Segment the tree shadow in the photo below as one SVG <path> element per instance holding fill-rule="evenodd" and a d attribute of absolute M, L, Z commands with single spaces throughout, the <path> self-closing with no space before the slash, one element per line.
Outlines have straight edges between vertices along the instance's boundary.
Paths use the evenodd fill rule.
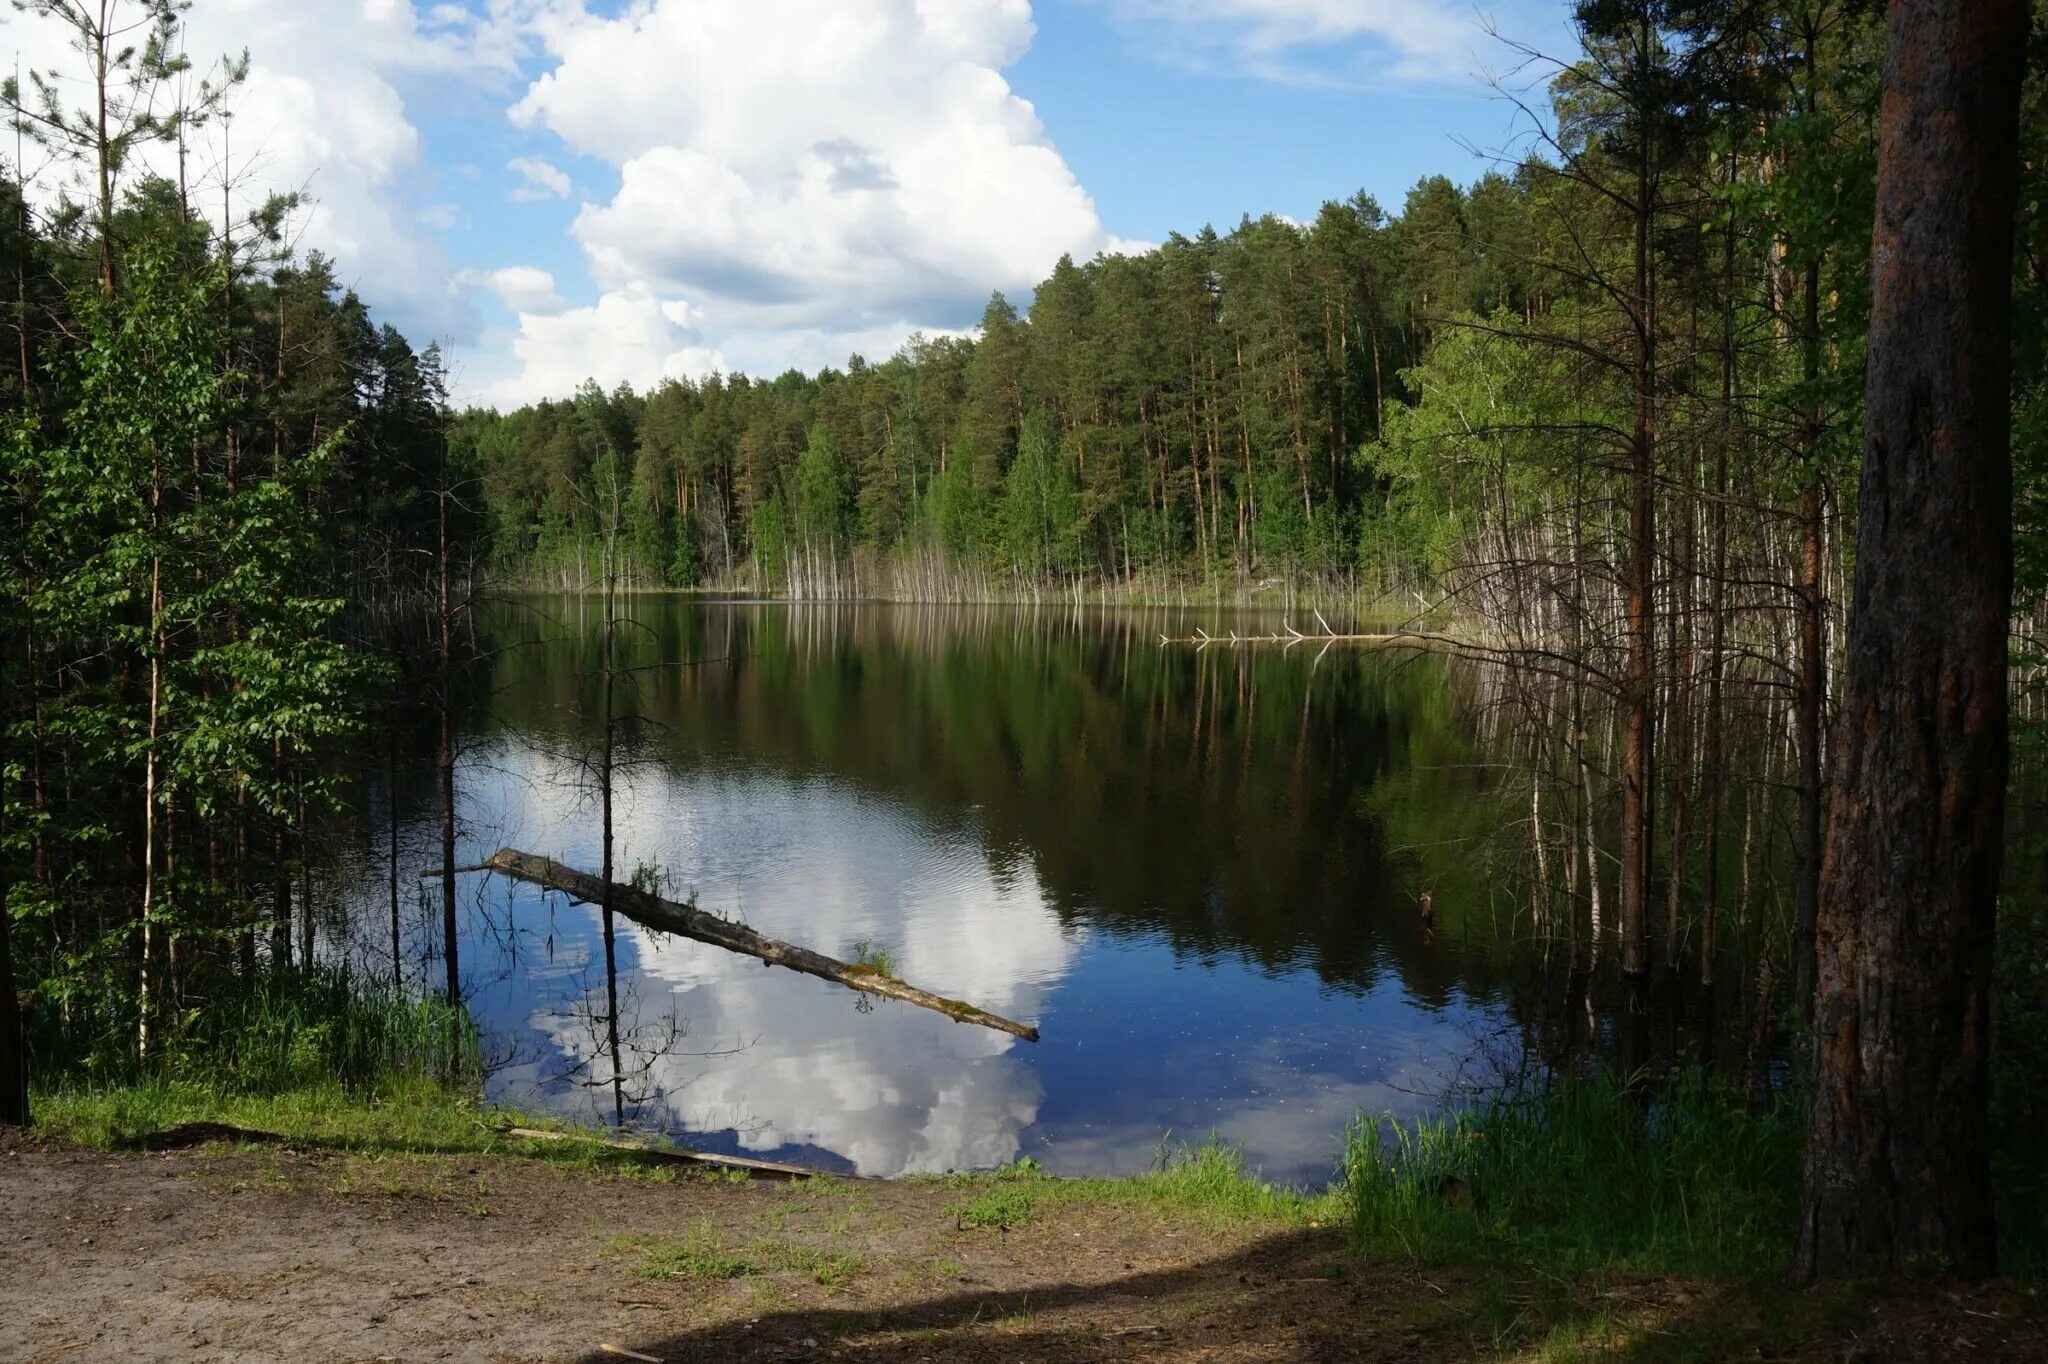
<path fill-rule="evenodd" d="M 1091 1359 L 1239 1358 L 1321 1360 L 1422 1358 L 1427 1337 L 1460 1315 L 1458 1289 L 1403 1267 L 1364 1263 L 1349 1255 L 1339 1231 L 1305 1230 L 1267 1237 L 1230 1254 L 1146 1272 L 1114 1272 L 1094 1249 L 1077 1248 L 1068 1255 L 1051 1239 L 1041 1281 L 1024 1287 L 981 1287 L 961 1277 L 957 1291 L 906 1300 L 783 1310 L 755 1317 L 724 1320 L 676 1335 L 619 1343 L 640 1356 L 663 1361 L 803 1359 L 900 1360 L 972 1359 L 1000 1364 Z M 582 1364 L 619 1364 L 617 1348 L 593 1350 Z M 1453 1358 L 1453 1352 L 1437 1348 L 1428 1357 Z"/>
<path fill-rule="evenodd" d="M 1223 1255 L 1144 1272 L 1118 1272 L 1091 1246 L 1067 1251 L 1049 1235 L 1042 1281 L 1026 1287 L 980 1286 L 962 1277 L 956 1291 L 737 1316 L 679 1333 L 625 1340 L 582 1356 L 578 1364 L 616 1364 L 623 1358 L 681 1361 L 725 1360 L 986 1361 L 990 1364 L 1070 1364 L 1090 1360 L 1416 1361 L 1582 1357 L 1627 1360 L 2048 1360 L 2048 1304 L 2016 1282 L 1969 1290 L 1927 1283 L 1878 1282 L 1802 1290 L 1780 1279 L 1735 1281 L 1596 1275 L 1568 1278 L 1535 1270 L 1465 1271 L 1361 1259 L 1351 1253 L 1340 1230 L 1278 1233 Z M 882 1283 L 869 1290 L 879 1297 L 900 1291 Z"/>

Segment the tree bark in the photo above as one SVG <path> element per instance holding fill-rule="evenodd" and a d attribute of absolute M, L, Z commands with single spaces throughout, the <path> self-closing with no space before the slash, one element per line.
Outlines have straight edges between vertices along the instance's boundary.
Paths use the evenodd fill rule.
<path fill-rule="evenodd" d="M 11 913 L 8 908 L 11 862 L 0 857 L 0 1126 L 26 1126 L 31 1119 L 25 1042 L 11 951 Z M 0 773 L 7 771 L 5 747 L 9 726 L 0 722 Z M 0 836 L 6 833 L 4 788 L 0 788 Z"/>
<path fill-rule="evenodd" d="M 1795 844 L 1794 990 L 1801 1017 L 1810 1019 L 1815 981 L 1821 838 L 1823 706 L 1825 689 L 1823 559 L 1824 546 L 1823 493 L 1819 464 L 1824 418 L 1817 396 L 1803 419 L 1802 448 L 1804 471 L 1799 508 L 1801 547 L 1798 587 L 1799 651 L 1796 696 L 1798 763 Z M 1804 378 L 1811 388 L 1820 374 L 1820 267 L 1817 257 L 1804 268 L 1802 336 Z M 1809 65 L 1814 44 L 1808 40 Z"/>
<path fill-rule="evenodd" d="M 842 962 L 805 948 L 766 937 L 746 925 L 700 910 L 691 904 L 669 901 L 633 886 L 609 884 L 609 893 L 615 912 L 655 930 L 679 935 L 844 985 L 864 993 L 892 998 L 940 1012 L 957 1022 L 975 1023 L 1033 1042 L 1039 1040 L 1039 1029 L 992 1014 L 962 1000 L 945 998 L 914 987 L 868 965 Z M 494 871 L 568 895 L 586 903 L 601 904 L 607 896 L 607 882 L 548 858 L 507 848 L 495 852 L 479 869 Z"/>
<path fill-rule="evenodd" d="M 1634 982 L 1646 981 L 1650 970 L 1648 925 L 1653 853 L 1654 708 L 1656 699 L 1654 601 L 1656 421 L 1655 390 L 1657 364 L 1652 237 L 1656 187 L 1647 131 L 1643 133 L 1637 174 L 1635 212 L 1633 419 L 1626 557 L 1623 572 L 1626 606 L 1625 721 L 1623 754 L 1620 901 L 1623 973 Z M 1646 30 L 1641 39 L 1642 61 L 1647 62 L 1651 41 Z"/>
<path fill-rule="evenodd" d="M 455 820 L 453 714 L 453 651 L 448 522 L 448 495 L 445 440 L 443 436 L 438 504 L 437 584 L 438 624 L 438 701 L 439 707 L 438 768 L 440 804 L 441 899 L 446 997 L 450 1005 L 461 1005 L 458 927 L 454 878 Z"/>
<path fill-rule="evenodd" d="M 1799 1264 L 1805 1278 L 1878 1268 L 1941 1268 L 1974 1279 L 1996 1268 L 1988 1153 L 1989 1003 L 2007 759 L 2006 649 L 2011 579 L 2010 322 L 2019 99 L 2028 15 L 2026 0 L 1893 0 L 1887 13 L 1858 546 L 1831 814 L 1818 917 L 1814 1067 Z"/>

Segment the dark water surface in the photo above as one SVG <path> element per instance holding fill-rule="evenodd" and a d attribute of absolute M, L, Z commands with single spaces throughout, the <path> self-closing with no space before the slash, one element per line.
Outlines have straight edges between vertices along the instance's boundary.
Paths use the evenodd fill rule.
<path fill-rule="evenodd" d="M 1271 1177 L 1322 1182 L 1355 1114 L 1420 1111 L 1514 1027 L 1518 951 L 1464 852 L 1497 819 L 1470 680 L 1444 659 L 1349 650 L 1162 647 L 1161 631 L 1230 627 L 1214 614 L 733 603 L 638 595 L 617 638 L 624 666 L 616 865 L 767 933 L 846 958 L 881 950 L 902 979 L 1042 1027 L 1037 1045 L 619 922 L 628 1119 L 704 1146 L 881 1174 L 986 1167 L 1030 1155 L 1057 1172 L 1131 1172 L 1148 1166 L 1162 1137 L 1235 1141 Z M 506 844 L 598 870 L 601 824 L 589 772 L 600 732 L 600 620 L 590 600 L 533 599 L 494 608 L 478 639 L 489 655 L 465 704 L 460 775 L 463 863 Z M 497 1059 L 492 1095 L 529 1108 L 610 1117 L 609 1062 L 602 1056 L 603 960 L 598 911 L 495 877 L 464 877 L 464 977 Z M 430 751 L 397 754 L 405 924 L 416 945 L 433 940 L 413 876 L 437 847 Z M 387 854 L 385 793 L 374 778 L 350 873 L 358 950 L 375 959 Z M 1428 883 L 1438 901 L 1434 933 L 1420 924 L 1416 895 Z"/>

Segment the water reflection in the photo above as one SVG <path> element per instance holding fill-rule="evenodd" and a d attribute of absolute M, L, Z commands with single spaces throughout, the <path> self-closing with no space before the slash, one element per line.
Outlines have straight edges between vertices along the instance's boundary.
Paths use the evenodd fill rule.
<path fill-rule="evenodd" d="M 1156 618 L 729 605 L 635 598 L 621 648 L 637 671 L 627 704 L 641 719 L 616 799 L 618 861 L 765 932 L 848 958 L 862 942 L 886 950 L 902 978 L 1043 1027 L 1037 1046 L 626 925 L 623 1012 L 644 1048 L 637 1117 L 713 1147 L 801 1157 L 873 1174 L 982 1167 L 1032 1154 L 1056 1170 L 1126 1172 L 1147 1165 L 1162 1135 L 1234 1139 L 1273 1176 L 1321 1180 L 1357 1112 L 1423 1107 L 1507 1014 L 1504 966 L 1441 887 L 1436 934 L 1420 929 L 1413 904 L 1420 879 L 1456 886 L 1459 819 L 1487 788 L 1456 677 L 1439 659 L 1161 650 Z M 594 712 L 595 623 L 566 601 L 530 603 L 485 623 L 497 661 L 462 754 L 465 861 L 504 843 L 594 868 L 599 837 L 574 754 Z M 585 995 L 600 954 L 596 912 L 493 879 L 469 887 L 472 1003 L 516 1058 L 492 1084 L 513 1102 L 598 1114 Z M 1406 811 L 1436 810 L 1427 840 L 1413 839 Z M 424 817 L 431 787 L 397 795 Z"/>

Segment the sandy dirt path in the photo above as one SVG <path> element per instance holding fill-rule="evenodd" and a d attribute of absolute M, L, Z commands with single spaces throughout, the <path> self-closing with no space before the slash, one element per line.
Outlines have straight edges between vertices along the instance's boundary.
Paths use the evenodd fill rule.
<path fill-rule="evenodd" d="M 1524 1311 L 1461 1276 L 1357 1263 L 1332 1228 L 1211 1227 L 1154 1211 L 1079 1202 L 1009 1228 L 960 1226 L 961 1189 L 938 1182 L 647 1180 L 511 1158 L 367 1156 L 292 1149 L 226 1149 L 115 1155 L 19 1145 L 0 1151 L 0 1360 L 12 1364 L 183 1361 L 988 1360 L 1414 1361 L 1533 1356 L 1543 1343 L 1511 1328 Z M 1723 1333 L 1732 1359 L 2048 1358 L 2048 1323 L 2037 1298 L 2010 1286 L 1981 1295 L 1925 1295 L 1779 1334 L 1736 1291 L 1649 1281 L 1604 1285 L 1579 1312 L 1615 1349 L 1598 1357 L 1715 1357 Z"/>

